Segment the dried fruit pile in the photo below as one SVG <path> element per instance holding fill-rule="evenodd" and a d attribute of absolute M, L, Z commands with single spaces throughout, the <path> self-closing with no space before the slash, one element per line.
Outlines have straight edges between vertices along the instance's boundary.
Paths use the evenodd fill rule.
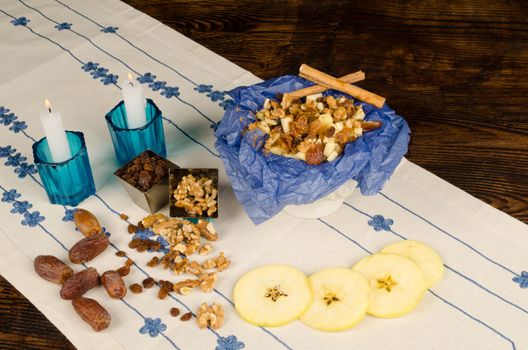
<path fill-rule="evenodd" d="M 173 218 L 168 218 L 160 213 L 146 216 L 136 227 L 128 230 L 132 232 L 138 229 L 144 230 L 149 229 L 156 235 L 163 237 L 169 244 L 168 252 L 162 256 L 154 256 L 146 265 L 150 267 L 161 266 L 165 269 L 170 269 L 177 275 L 188 274 L 196 277 L 179 281 L 175 283 L 162 280 L 158 282 L 160 289 L 158 295 L 159 299 L 164 299 L 169 293 L 174 292 L 183 295 L 191 293 L 193 289 L 198 288 L 204 292 L 212 292 L 217 281 L 217 272 L 221 272 L 230 266 L 230 262 L 221 251 L 217 257 L 207 259 L 200 263 L 189 258 L 196 253 L 202 256 L 210 254 L 213 249 L 211 242 L 218 240 L 218 235 L 212 224 L 201 220 L 196 224 L 189 221 Z M 154 251 L 159 250 L 161 244 L 155 240 L 135 238 L 129 243 L 129 247 L 140 252 L 149 250 Z M 141 286 L 136 283 L 129 287 L 135 293 L 140 293 Z M 144 280 L 142 285 L 147 288 Z"/>
<path fill-rule="evenodd" d="M 343 96 L 336 98 L 332 96 L 323 97 L 321 93 L 307 96 L 304 103 L 299 99 L 291 100 L 286 98 L 280 103 L 266 99 L 263 108 L 255 114 L 257 120 L 248 126 L 248 130 L 259 129 L 269 135 L 264 147 L 265 151 L 275 154 L 300 159 L 311 165 L 317 165 L 327 161 L 333 161 L 342 153 L 346 144 L 355 140 L 364 133 L 381 127 L 381 122 L 364 121 L 365 113 L 360 105 L 354 105 L 354 101 Z"/>
<path fill-rule="evenodd" d="M 138 156 L 123 169 L 119 175 L 124 180 L 128 182 L 128 183 L 144 192 L 148 191 L 152 186 L 156 184 L 166 177 L 168 173 L 168 166 L 164 159 L 154 156 L 152 156 L 145 152 Z"/>

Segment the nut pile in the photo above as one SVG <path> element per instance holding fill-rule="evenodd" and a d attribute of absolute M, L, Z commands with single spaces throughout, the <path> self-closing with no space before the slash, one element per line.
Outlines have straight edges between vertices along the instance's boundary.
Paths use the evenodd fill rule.
<path fill-rule="evenodd" d="M 190 258 L 194 254 L 203 256 L 211 253 L 213 249 L 211 242 L 218 240 L 218 235 L 212 224 L 201 220 L 196 224 L 189 221 L 173 218 L 168 218 L 162 214 L 154 214 L 146 217 L 137 225 L 144 229 L 150 229 L 157 235 L 164 237 L 169 244 L 169 252 L 162 256 L 154 256 L 146 265 L 150 267 L 160 266 L 171 270 L 177 275 L 188 274 L 196 277 L 182 280 L 175 283 L 162 280 L 158 281 L 160 288 L 158 295 L 159 299 L 164 299 L 171 291 L 183 295 L 187 295 L 197 288 L 204 292 L 211 292 L 214 288 L 218 278 L 217 272 L 223 271 L 229 267 L 231 263 L 222 251 L 215 257 L 206 259 L 201 263 Z M 128 246 L 139 251 L 145 251 L 154 244 L 159 242 L 149 240 L 133 239 Z M 141 292 L 138 285 L 129 286 L 137 292 Z"/>
<path fill-rule="evenodd" d="M 365 114 L 361 106 L 354 105 L 354 101 L 343 96 L 336 98 L 332 96 L 323 97 L 321 93 L 307 96 L 304 103 L 299 99 L 293 100 L 285 99 L 280 103 L 266 99 L 263 108 L 255 114 L 257 120 L 248 126 L 249 131 L 259 129 L 268 135 L 264 148 L 266 152 L 302 160 L 311 165 L 317 165 L 327 161 L 333 161 L 342 153 L 346 144 L 355 140 L 362 135 L 363 131 L 367 132 L 381 127 L 381 122 L 364 121 Z"/>
<path fill-rule="evenodd" d="M 144 153 L 132 160 L 121 172 L 119 176 L 128 183 L 144 192 L 148 191 L 150 189 L 168 175 L 168 165 L 162 158 L 153 156 L 146 152 Z"/>
<path fill-rule="evenodd" d="M 213 183 L 213 180 L 206 177 L 195 178 L 191 173 L 190 175 L 183 176 L 173 193 L 176 207 L 184 208 L 187 213 L 191 216 L 202 216 L 204 212 L 209 216 L 213 215 L 217 210 L 217 196 L 218 192 Z"/>
<path fill-rule="evenodd" d="M 223 325 L 224 319 L 224 311 L 222 305 L 214 303 L 210 306 L 205 303 L 202 303 L 198 310 L 197 315 L 197 320 L 199 328 L 204 329 L 208 327 L 215 329 L 219 329 Z"/>

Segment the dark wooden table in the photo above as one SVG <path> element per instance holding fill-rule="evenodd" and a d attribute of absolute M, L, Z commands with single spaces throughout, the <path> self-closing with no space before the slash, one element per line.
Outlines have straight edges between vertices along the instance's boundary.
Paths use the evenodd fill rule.
<path fill-rule="evenodd" d="M 324 0 L 254 1 L 217 0 L 199 1 L 125 0 L 130 4 L 264 79 L 288 73 L 296 73 L 300 64 L 305 63 L 337 76 L 361 69 L 366 72 L 367 78 L 360 86 L 386 97 L 389 104 L 407 119 L 413 132 L 408 158 L 423 167 L 478 198 L 528 224 L 528 55 L 528 2 L 522 0 L 503 2 L 493 0 L 431 1 L 328 1 Z M 0 349 L 36 348 L 41 349 L 73 348 L 66 338 L 28 301 L 4 279 L 0 279 Z"/>

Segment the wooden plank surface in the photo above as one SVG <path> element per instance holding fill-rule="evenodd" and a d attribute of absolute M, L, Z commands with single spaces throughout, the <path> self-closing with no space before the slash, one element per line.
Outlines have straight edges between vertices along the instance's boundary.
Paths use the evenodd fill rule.
<path fill-rule="evenodd" d="M 528 3 L 522 0 L 502 2 L 492 0 L 472 1 L 391 1 L 381 0 L 359 1 L 294 0 L 283 1 L 185 0 L 166 1 L 156 0 L 125 0 L 130 4 L 264 79 L 286 74 L 295 74 L 300 64 L 305 63 L 336 76 L 363 69 L 368 77 L 360 86 L 386 97 L 388 104 L 407 119 L 413 132 L 408 158 L 465 191 L 528 224 L 528 117 L 526 112 L 528 101 Z M 5 349 L 35 348 L 42 349 L 74 348 L 67 340 L 46 318 L 6 281 L 0 277 L 0 348 Z"/>

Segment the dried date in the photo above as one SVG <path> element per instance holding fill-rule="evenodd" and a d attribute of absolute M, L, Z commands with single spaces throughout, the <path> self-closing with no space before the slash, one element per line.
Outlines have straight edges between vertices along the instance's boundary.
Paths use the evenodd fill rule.
<path fill-rule="evenodd" d="M 64 299 L 69 300 L 77 298 L 81 296 L 91 289 L 99 285 L 100 283 L 100 278 L 96 268 L 90 267 L 73 275 L 72 277 L 65 281 L 60 291 L 60 296 Z"/>
<path fill-rule="evenodd" d="M 97 219 L 90 211 L 83 209 L 77 209 L 74 214 L 74 222 L 77 228 L 84 236 L 88 237 L 96 234 L 102 232 L 102 229 Z"/>
<path fill-rule="evenodd" d="M 51 282 L 58 284 L 62 284 L 73 275 L 73 270 L 63 262 L 59 259 L 53 256 L 49 255 L 40 255 L 35 258 L 34 263 L 34 268 L 37 274 L 44 279 Z"/>
<path fill-rule="evenodd" d="M 73 300 L 72 303 L 73 307 L 79 316 L 87 323 L 97 332 L 105 329 L 109 327 L 111 321 L 111 317 L 107 310 L 95 300 L 93 299 L 82 297 L 80 297 Z"/>
<path fill-rule="evenodd" d="M 71 262 L 79 264 L 84 263 L 90 261 L 100 254 L 108 247 L 109 243 L 109 239 L 104 233 L 100 232 L 92 236 L 87 237 L 81 240 L 74 245 L 71 249 L 69 253 L 69 257 Z"/>
<path fill-rule="evenodd" d="M 127 293 L 127 289 L 123 280 L 119 273 L 113 270 L 109 270 L 104 273 L 101 277 L 101 283 L 111 298 L 120 299 L 124 297 Z"/>

